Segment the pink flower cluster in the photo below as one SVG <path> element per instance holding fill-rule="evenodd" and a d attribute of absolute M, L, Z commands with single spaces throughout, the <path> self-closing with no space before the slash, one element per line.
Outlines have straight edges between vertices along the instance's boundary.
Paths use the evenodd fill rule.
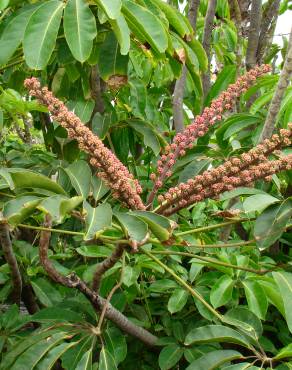
<path fill-rule="evenodd" d="M 145 207 L 139 195 L 143 190 L 138 182 L 128 170 L 106 146 L 102 142 L 98 137 L 93 134 L 89 128 L 85 126 L 75 114 L 67 109 L 63 102 L 54 97 L 52 93 L 46 87 L 42 88 L 39 82 L 36 78 L 25 79 L 25 86 L 29 91 L 31 95 L 36 97 L 40 103 L 48 107 L 53 119 L 59 123 L 67 130 L 69 137 L 77 140 L 80 148 L 85 151 L 90 155 L 90 164 L 99 170 L 97 175 L 104 180 L 113 191 L 113 196 L 119 199 L 129 207 L 129 208 L 143 210 Z"/>
<path fill-rule="evenodd" d="M 157 212 L 166 215 L 170 215 L 187 206 L 207 198 L 212 198 L 225 191 L 231 190 L 236 187 L 250 184 L 255 180 L 263 178 L 268 178 L 273 174 L 284 169 L 291 169 L 292 158 L 291 154 L 276 161 L 269 161 L 267 157 L 271 154 L 277 154 L 278 150 L 285 146 L 291 145 L 292 128 L 292 124 L 289 124 L 288 129 L 283 129 L 277 134 L 273 135 L 271 139 L 267 139 L 263 142 L 248 152 L 242 154 L 238 157 L 232 158 L 216 168 L 206 171 L 201 175 L 189 180 L 185 183 L 182 183 L 175 187 L 169 189 L 167 193 L 158 197 L 158 199 L 161 204 Z"/>
<path fill-rule="evenodd" d="M 210 107 L 206 107 L 201 115 L 196 117 L 193 123 L 186 127 L 186 128 L 182 133 L 178 133 L 174 138 L 173 143 L 165 148 L 165 152 L 158 161 L 157 174 L 151 174 L 151 179 L 155 182 L 153 190 L 149 198 L 149 203 L 152 202 L 157 191 L 163 184 L 164 180 L 172 175 L 171 169 L 179 157 L 185 155 L 187 148 L 192 148 L 196 139 L 205 135 L 209 128 L 222 119 L 222 113 L 233 108 L 237 98 L 241 96 L 254 82 L 256 78 L 270 71 L 270 65 L 263 65 L 251 70 L 241 77 L 233 84 L 229 86 L 227 90 L 221 93 L 217 99 L 213 100 Z"/>

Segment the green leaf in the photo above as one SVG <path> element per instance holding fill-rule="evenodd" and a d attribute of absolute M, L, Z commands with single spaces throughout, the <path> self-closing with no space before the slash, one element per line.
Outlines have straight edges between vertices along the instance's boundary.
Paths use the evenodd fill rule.
<path fill-rule="evenodd" d="M 67 104 L 68 109 L 74 111 L 74 112 L 80 119 L 83 123 L 86 123 L 90 121 L 95 104 L 93 100 L 92 99 L 84 100 L 78 99 L 80 100 L 74 101 L 69 101 Z"/>
<path fill-rule="evenodd" d="M 259 212 L 266 208 L 272 204 L 273 204 L 280 201 L 276 198 L 268 194 L 258 194 L 248 197 L 243 203 L 243 207 L 246 213 L 247 212 L 252 212 L 257 211 Z"/>
<path fill-rule="evenodd" d="M 98 65 L 99 67 L 99 73 L 103 80 L 108 81 L 112 77 L 117 75 L 120 76 L 127 76 L 128 62 L 128 55 L 121 55 L 118 40 L 113 32 L 108 32 L 104 41 L 100 48 Z"/>
<path fill-rule="evenodd" d="M 71 182 L 77 193 L 78 194 L 82 196 L 84 200 L 88 197 L 90 189 L 91 181 L 91 175 L 92 177 L 91 171 L 89 166 L 86 161 L 80 160 L 76 162 L 74 162 L 65 169 L 65 170 L 67 174 L 70 178 Z"/>
<path fill-rule="evenodd" d="M 210 294 L 210 301 L 214 308 L 217 308 L 226 304 L 230 300 L 231 300 L 233 288 L 235 281 L 232 279 L 227 275 L 223 275 L 220 279 L 215 282 L 215 285 L 213 285 Z"/>
<path fill-rule="evenodd" d="M 158 360 L 160 369 L 163 370 L 167 370 L 172 368 L 176 365 L 183 355 L 184 349 L 179 346 L 176 344 L 171 344 L 163 348 L 159 355 L 159 359 Z"/>
<path fill-rule="evenodd" d="M 56 321 L 57 322 L 61 321 L 62 322 L 82 322 L 83 318 L 82 315 L 68 309 L 64 309 L 60 310 L 60 308 L 53 307 L 49 307 L 41 310 L 35 313 L 32 317 L 31 321 L 36 322 L 41 322 L 43 323 Z"/>
<path fill-rule="evenodd" d="M 203 326 L 192 330 L 188 333 L 185 339 L 185 345 L 191 345 L 204 343 L 221 342 L 233 343 L 241 345 L 248 348 L 248 345 L 245 337 L 235 330 L 226 326 L 220 325 L 206 325 L 208 326 Z"/>
<path fill-rule="evenodd" d="M 130 47 L 130 31 L 126 21 L 123 15 L 118 16 L 115 20 L 109 20 L 110 23 L 113 31 L 119 43 L 120 49 L 120 53 L 123 55 L 127 55 L 129 51 Z"/>
<path fill-rule="evenodd" d="M 152 212 L 144 211 L 133 211 L 135 212 L 131 212 L 131 214 L 135 215 L 141 219 L 148 224 L 149 227 L 155 236 L 161 241 L 165 241 L 169 239 L 170 235 L 170 231 L 172 231 L 173 226 L 172 221 L 168 220 L 166 217 L 156 214 Z"/>
<path fill-rule="evenodd" d="M 204 170 L 206 169 L 210 162 L 210 160 L 208 159 L 195 159 L 186 166 L 180 173 L 178 183 L 186 182 L 188 180 L 192 178 L 200 173 Z"/>
<path fill-rule="evenodd" d="M 28 6 L 30 7 L 25 7 L 21 9 L 20 13 L 13 15 L 7 24 L 2 33 L 0 40 L 0 51 L 1 49 L 0 58 L 0 65 L 6 64 L 14 53 L 20 44 L 23 38 L 24 32 L 31 15 L 36 8 L 35 6 Z"/>
<path fill-rule="evenodd" d="M 86 212 L 86 216 L 85 220 L 86 226 L 86 232 L 84 238 L 86 240 L 90 240 L 99 232 L 110 226 L 112 221 L 112 211 L 111 206 L 107 203 L 102 204 L 95 208 L 91 207 L 86 201 L 84 204 L 84 209 Z"/>
<path fill-rule="evenodd" d="M 151 148 L 156 156 L 158 155 L 161 149 L 160 143 L 156 134 L 153 128 L 145 122 L 141 121 L 137 121 L 129 120 L 128 123 L 131 127 L 141 134 L 143 135 L 144 142 L 145 146 L 147 146 Z"/>
<path fill-rule="evenodd" d="M 93 44 L 93 40 L 96 36 L 97 32 L 96 27 L 96 23 L 95 18 L 86 1 L 82 0 L 69 0 L 66 5 L 64 13 L 64 31 L 66 40 L 71 51 L 75 59 L 76 59 L 82 63 L 89 58 L 92 48 Z"/>
<path fill-rule="evenodd" d="M 285 315 L 288 327 L 291 333 L 292 333 L 292 309 L 291 311 L 292 303 L 292 274 L 287 272 L 272 272 L 273 276 L 276 282 L 280 292 L 282 298 L 284 303 Z"/>
<path fill-rule="evenodd" d="M 192 362 L 186 369 L 187 370 L 215 370 L 217 369 L 223 364 L 230 361 L 241 358 L 242 356 L 238 351 L 230 350 L 218 350 L 210 352 L 209 352 L 198 359 Z"/>
<path fill-rule="evenodd" d="M 11 225 L 17 225 L 20 223 L 32 214 L 39 203 L 40 203 L 41 199 L 35 196 L 21 196 L 5 203 L 3 211 L 3 215 L 8 221 Z"/>
<path fill-rule="evenodd" d="M 96 202 L 102 198 L 107 192 L 108 194 L 109 189 L 105 184 L 103 180 L 96 176 L 94 176 L 93 175 L 91 184 L 92 186 L 92 195 L 94 199 Z"/>
<path fill-rule="evenodd" d="M 142 42 L 147 41 L 154 50 L 159 53 L 164 53 L 168 46 L 168 37 L 164 26 L 160 20 L 151 12 L 147 9 L 131 1 L 127 0 L 123 2 L 122 11 L 125 17 L 130 28 L 133 32 L 140 40 Z"/>
<path fill-rule="evenodd" d="M 109 327 L 104 333 L 105 344 L 105 348 L 113 357 L 117 366 L 122 362 L 125 360 L 127 353 L 127 344 L 126 339 L 124 335 L 119 329 L 113 327 Z"/>
<path fill-rule="evenodd" d="M 54 49 L 62 15 L 64 5 L 61 1 L 52 0 L 41 5 L 31 16 L 27 25 L 24 36 L 23 44 L 25 60 L 29 67 L 35 69 L 43 69 L 48 63 Z"/>
<path fill-rule="evenodd" d="M 246 117 L 249 119 L 241 120 L 240 120 L 227 128 L 223 136 L 223 140 L 227 140 L 232 136 L 233 136 L 238 133 L 242 130 L 248 127 L 253 126 L 256 124 L 259 124 L 261 121 L 259 117 L 253 117 L 253 119 L 250 119 L 250 117 Z"/>
<path fill-rule="evenodd" d="M 190 36 L 191 34 L 189 27 L 187 26 L 187 22 L 180 12 L 172 6 L 160 0 L 152 0 L 162 11 L 163 13 L 166 17 L 169 23 L 183 39 L 186 36 Z"/>
<path fill-rule="evenodd" d="M 78 196 L 70 198 L 65 197 L 61 195 L 56 195 L 44 199 L 38 204 L 37 208 L 45 213 L 49 213 L 52 217 L 52 221 L 56 223 L 61 223 L 64 219 L 66 215 L 67 215 L 80 204 L 82 203 L 83 198 L 82 196 Z"/>
<path fill-rule="evenodd" d="M 45 357 L 36 365 L 35 370 L 51 370 L 58 359 L 69 349 L 75 346 L 78 342 L 72 342 L 68 343 L 62 343 L 58 345 L 49 351 Z"/>
<path fill-rule="evenodd" d="M 21 340 L 14 344 L 14 345 L 6 355 L 4 356 L 3 360 L 0 365 L 0 369 L 2 370 L 6 370 L 11 369 L 11 367 L 17 358 L 21 358 L 23 353 L 28 349 L 32 347 L 40 342 L 45 338 L 51 338 L 56 332 L 60 335 L 60 332 L 56 330 L 47 330 L 44 332 L 36 333 L 33 335 L 26 337 L 26 340 Z"/>
<path fill-rule="evenodd" d="M 208 68 L 208 59 L 205 50 L 202 45 L 199 41 L 193 38 L 192 40 L 188 42 L 188 44 L 192 50 L 193 50 L 196 55 L 199 62 L 200 68 L 202 72 L 206 72 Z"/>
<path fill-rule="evenodd" d="M 99 370 L 116 370 L 118 369 L 113 357 L 109 351 L 103 346 L 100 352 L 99 363 Z"/>
<path fill-rule="evenodd" d="M 268 303 L 267 298 L 265 292 L 261 286 L 261 285 L 254 281 L 248 280 L 244 280 L 246 281 L 242 281 L 242 282 L 245 292 L 246 297 L 248 304 L 249 309 L 256 315 L 261 319 L 265 320 L 266 311 L 267 313 Z"/>
<path fill-rule="evenodd" d="M 47 338 L 43 339 L 34 345 L 30 347 L 24 352 L 17 359 L 10 369 L 13 370 L 23 370 L 23 368 L 32 369 L 49 350 L 58 344 L 65 339 L 70 337 L 67 332 L 58 332 Z"/>
<path fill-rule="evenodd" d="M 272 205 L 266 209 L 264 211 L 257 219 L 255 223 L 254 230 L 254 236 L 257 241 L 257 245 L 261 248 L 266 248 L 272 245 L 282 234 L 284 229 L 292 214 L 292 199 L 286 199 L 285 201 L 279 204 Z"/>
<path fill-rule="evenodd" d="M 136 283 L 138 278 L 140 274 L 140 268 L 137 266 L 132 267 L 128 265 L 128 266 L 125 267 L 123 277 L 123 284 L 124 284 L 128 287 L 129 287 Z"/>
<path fill-rule="evenodd" d="M 217 77 L 215 82 L 211 88 L 209 92 L 205 102 L 205 106 L 208 106 L 211 101 L 218 96 L 220 92 L 227 89 L 228 85 L 234 82 L 236 74 L 236 66 L 234 65 L 226 65 L 222 70 Z"/>
<path fill-rule="evenodd" d="M 175 289 L 171 296 L 170 296 L 167 307 L 168 307 L 168 311 L 172 314 L 181 311 L 187 302 L 189 295 L 189 293 L 185 290 L 181 288 L 176 288 L 178 289 Z"/>
<path fill-rule="evenodd" d="M 234 325 L 242 330 L 250 336 L 257 339 L 261 337 L 263 330 L 261 322 L 259 318 L 252 312 L 246 308 L 242 307 L 235 307 L 228 311 L 224 316 L 224 322 Z"/>
<path fill-rule="evenodd" d="M 128 213 L 114 212 L 114 216 L 118 219 L 119 223 L 121 224 L 127 235 L 130 239 L 131 240 L 138 242 L 142 242 L 146 237 L 148 233 L 148 228 L 147 223 L 135 216 Z"/>
<path fill-rule="evenodd" d="M 290 344 L 281 349 L 278 354 L 273 358 L 276 360 L 280 360 L 284 358 L 287 358 L 292 357 L 292 343 L 290 343 Z"/>
<path fill-rule="evenodd" d="M 78 363 L 75 369 L 76 370 L 92 370 L 92 347 L 91 349 L 84 353 L 82 357 Z"/>
<path fill-rule="evenodd" d="M 264 290 L 269 302 L 275 306 L 281 314 L 285 317 L 285 310 L 283 301 L 281 296 L 278 290 L 278 288 L 275 282 L 272 278 L 265 276 L 260 276 L 262 277 L 257 277 L 257 282 L 261 285 Z"/>
<path fill-rule="evenodd" d="M 220 200 L 223 201 L 237 197 L 241 195 L 263 194 L 267 194 L 264 191 L 259 189 L 253 188 L 240 187 L 231 191 L 225 192 L 220 195 Z"/>
<path fill-rule="evenodd" d="M 6 8 L 8 7 L 10 0 L 0 0 L 0 11 L 2 11 Z"/>
<path fill-rule="evenodd" d="M 66 194 L 63 188 L 58 184 L 49 178 L 45 176 L 35 172 L 24 169 L 10 168 L 6 170 L 8 170 L 13 181 L 15 189 L 22 189 L 26 188 L 35 189 L 35 188 L 39 189 L 43 189 L 53 193 L 60 194 Z"/>
<path fill-rule="evenodd" d="M 111 255 L 112 251 L 112 249 L 108 247 L 104 246 L 87 245 L 83 245 L 83 246 L 76 248 L 77 253 L 78 253 L 83 256 L 88 257 L 100 258 L 101 257 L 107 257 Z"/>
<path fill-rule="evenodd" d="M 121 0 L 110 0 L 112 1 L 104 0 L 95 0 L 95 1 L 98 5 L 106 14 L 110 19 L 116 19 L 120 16 L 121 6 Z"/>

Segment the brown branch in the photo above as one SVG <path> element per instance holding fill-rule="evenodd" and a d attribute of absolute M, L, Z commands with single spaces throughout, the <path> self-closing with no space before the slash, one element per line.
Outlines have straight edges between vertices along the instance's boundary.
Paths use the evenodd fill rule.
<path fill-rule="evenodd" d="M 272 26 L 273 28 L 274 20 L 276 21 L 278 17 L 278 13 L 281 0 L 270 0 L 267 4 L 264 11 L 261 24 L 259 40 L 258 39 L 257 56 L 257 64 L 261 64 L 262 62 L 263 57 L 269 41 L 269 31 Z"/>
<path fill-rule="evenodd" d="M 102 277 L 107 270 L 114 266 L 116 262 L 120 259 L 123 253 L 125 246 L 126 245 L 118 244 L 112 254 L 108 257 L 102 262 L 98 265 L 94 274 L 92 286 L 93 290 L 98 292 L 99 290 L 100 285 Z"/>
<path fill-rule="evenodd" d="M 9 228 L 8 224 L 6 220 L 1 218 L 2 215 L 0 213 L 0 241 L 3 251 L 5 259 L 10 268 L 13 286 L 13 290 L 12 297 L 14 302 L 19 305 L 20 304 L 22 288 L 22 280 L 18 264 L 16 258 L 14 254 L 12 245 L 9 233 Z"/>
<path fill-rule="evenodd" d="M 203 35 L 203 40 L 202 44 L 207 56 L 208 60 L 208 68 L 207 72 L 203 75 L 203 86 L 204 98 L 206 97 L 209 91 L 211 82 L 210 81 L 210 73 L 211 51 L 211 41 L 213 25 L 216 10 L 216 6 L 217 0 L 209 0 L 208 5 L 205 21 Z"/>
<path fill-rule="evenodd" d="M 261 22 L 262 4 L 262 0 L 253 0 L 252 3 L 250 15 L 250 25 L 248 35 L 248 42 L 246 54 L 246 66 L 247 70 L 249 70 L 255 67 L 256 63 L 256 56 L 259 39 L 260 28 Z"/>
<path fill-rule="evenodd" d="M 290 81 L 292 74 L 292 27 L 288 44 L 286 58 L 280 76 L 274 95 L 270 104 L 269 109 L 263 129 L 260 137 L 259 142 L 261 142 L 265 139 L 270 138 L 272 134 L 275 127 L 276 119 L 280 109 L 282 100 L 285 92 Z"/>
<path fill-rule="evenodd" d="M 106 300 L 106 302 L 102 309 L 98 323 L 96 330 L 99 335 L 101 332 L 102 323 L 103 323 L 106 311 L 111 300 L 115 292 L 121 287 L 123 279 L 125 262 L 125 257 L 123 253 L 122 265 L 120 277 L 119 282 L 113 287 L 108 296 Z"/>
<path fill-rule="evenodd" d="M 242 23 L 242 19 L 240 7 L 238 1 L 239 0 L 229 0 L 229 5 L 232 10 L 231 14 L 232 13 L 234 18 L 234 22 L 237 32 L 237 43 L 235 52 L 236 58 L 237 76 L 239 76 L 242 62 L 242 44 L 243 40 Z"/>
<path fill-rule="evenodd" d="M 74 288 L 77 289 L 87 297 L 95 309 L 98 311 L 102 310 L 105 305 L 107 305 L 105 313 L 105 317 L 114 323 L 124 332 L 137 338 L 147 345 L 153 346 L 157 343 L 158 338 L 144 329 L 137 326 L 121 313 L 117 310 L 105 299 L 100 296 L 86 285 L 86 283 L 79 278 L 75 273 L 72 273 L 66 277 L 58 273 L 51 262 L 48 257 L 48 250 L 50 239 L 50 231 L 44 230 L 41 233 L 39 245 L 39 253 L 40 261 L 50 278 L 59 283 L 70 288 Z M 45 223 L 46 225 L 50 225 L 50 219 L 47 215 Z"/>
<path fill-rule="evenodd" d="M 193 29 L 196 31 L 197 19 L 198 12 L 200 4 L 200 0 L 190 0 L 189 8 L 188 13 L 188 18 Z"/>

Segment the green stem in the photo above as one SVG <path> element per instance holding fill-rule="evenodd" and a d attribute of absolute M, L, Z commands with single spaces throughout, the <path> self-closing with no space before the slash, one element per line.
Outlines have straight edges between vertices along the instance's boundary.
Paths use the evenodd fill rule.
<path fill-rule="evenodd" d="M 239 218 L 241 219 L 236 219 L 221 223 L 198 228 L 196 229 L 192 229 L 181 232 L 175 234 L 177 237 L 185 235 L 207 231 L 218 228 L 233 224 L 240 223 L 246 221 L 251 221 L 255 219 L 251 219 L 245 218 L 247 219 Z"/>
<path fill-rule="evenodd" d="M 158 264 L 171 275 L 172 275 L 174 279 L 188 291 L 189 291 L 191 295 L 197 299 L 215 316 L 221 321 L 223 320 L 223 316 L 219 313 L 207 302 L 205 300 L 200 294 L 189 285 L 181 278 L 170 268 L 162 262 L 151 253 L 145 249 L 141 248 L 140 250 L 150 258 Z"/>
<path fill-rule="evenodd" d="M 203 261 L 230 268 L 234 269 L 241 270 L 261 275 L 265 274 L 265 273 L 273 271 L 274 270 L 256 270 L 251 268 L 240 266 L 234 265 L 224 262 L 213 259 L 206 257 L 200 256 L 190 253 L 186 252 L 166 251 L 152 251 L 153 254 L 170 255 L 177 255 L 195 258 Z"/>
<path fill-rule="evenodd" d="M 0 72 L 4 71 L 5 70 L 10 67 L 17 65 L 23 62 L 24 60 L 24 58 L 22 58 L 20 59 L 15 61 L 8 64 L 3 67 L 0 68 Z"/>
<path fill-rule="evenodd" d="M 49 228 L 44 227 L 40 226 L 35 226 L 23 224 L 18 224 L 19 227 L 21 227 L 29 229 L 37 230 L 42 231 L 46 231 L 58 233 L 63 234 L 71 235 L 75 235 L 84 236 L 84 234 L 83 232 L 79 232 L 66 230 Z"/>

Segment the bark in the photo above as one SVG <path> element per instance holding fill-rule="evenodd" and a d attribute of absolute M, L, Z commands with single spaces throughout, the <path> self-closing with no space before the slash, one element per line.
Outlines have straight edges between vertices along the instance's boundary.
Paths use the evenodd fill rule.
<path fill-rule="evenodd" d="M 50 231 L 42 231 L 40 236 L 39 249 L 39 253 L 40 261 L 45 270 L 48 274 L 50 278 L 54 280 L 54 281 L 70 288 L 78 289 L 81 292 L 86 296 L 97 311 L 101 311 L 104 306 L 107 305 L 105 312 L 105 317 L 114 323 L 124 332 L 137 338 L 147 345 L 152 346 L 156 345 L 158 338 L 146 330 L 134 324 L 125 316 L 117 310 L 105 299 L 88 287 L 85 282 L 80 279 L 74 272 L 68 276 L 63 276 L 57 272 L 48 257 L 48 249 L 50 241 Z M 47 216 L 45 224 L 45 227 L 50 226 L 50 220 Z"/>
<path fill-rule="evenodd" d="M 34 295 L 32 288 L 30 284 L 26 284 L 23 286 L 22 293 L 22 300 L 29 314 L 31 314 L 31 315 L 35 313 L 39 310 L 39 308 Z"/>
<path fill-rule="evenodd" d="M 0 241 L 3 251 L 5 259 L 10 268 L 13 286 L 13 290 L 12 297 L 13 301 L 20 306 L 21 295 L 22 289 L 22 280 L 18 264 L 16 258 L 14 254 L 12 245 L 9 233 L 9 227 L 7 221 L 3 219 L 0 219 Z"/>
<path fill-rule="evenodd" d="M 184 119 L 183 100 L 187 74 L 187 70 L 185 66 L 183 66 L 182 71 L 181 77 L 177 80 L 174 88 L 173 99 L 173 122 L 174 128 L 176 133 L 184 131 Z M 195 32 L 196 26 L 198 9 L 200 4 L 200 0 L 191 0 L 188 15 L 189 20 Z"/>
<path fill-rule="evenodd" d="M 203 76 L 203 86 L 204 98 L 206 97 L 209 91 L 211 82 L 210 80 L 211 48 L 211 41 L 213 25 L 215 15 L 216 7 L 217 0 L 209 0 L 208 5 L 205 21 L 203 35 L 203 40 L 202 44 L 205 50 L 208 60 L 208 70 Z"/>
<path fill-rule="evenodd" d="M 257 57 L 257 51 L 259 39 L 261 21 L 262 5 L 262 1 L 260 0 L 253 0 L 252 3 L 250 17 L 250 25 L 248 35 L 248 42 L 246 54 L 246 66 L 247 70 L 249 70 L 255 67 L 257 60 L 256 55 Z"/>
<path fill-rule="evenodd" d="M 103 114 L 105 110 L 104 102 L 102 96 L 102 94 L 104 90 L 104 85 L 99 75 L 98 68 L 97 66 L 93 66 L 91 70 L 90 82 L 91 84 L 91 95 L 95 102 L 95 105 L 92 116 L 93 117 L 96 112 Z"/>
<path fill-rule="evenodd" d="M 242 19 L 240 7 L 238 1 L 239 0 L 229 0 L 229 4 L 231 9 L 231 13 L 233 17 L 234 23 L 236 27 L 237 33 L 237 43 L 235 52 L 236 58 L 237 76 L 241 75 L 240 74 L 240 70 L 242 65 L 242 43 L 243 39 L 242 24 Z"/>
<path fill-rule="evenodd" d="M 262 19 L 259 39 L 258 43 L 257 54 L 257 64 L 262 64 L 262 60 L 269 41 L 269 31 L 271 27 L 273 27 L 274 22 L 275 18 L 277 20 L 279 8 L 281 0 L 270 0 L 266 6 L 263 15 Z"/>
<path fill-rule="evenodd" d="M 292 75 L 292 28 L 291 31 L 287 51 L 286 57 L 274 95 L 270 104 L 269 109 L 263 129 L 260 137 L 259 142 L 261 142 L 271 136 L 275 127 L 275 121 L 280 109 L 282 99 L 289 83 Z"/>
<path fill-rule="evenodd" d="M 99 289 L 102 277 L 107 270 L 108 270 L 115 265 L 115 264 L 122 256 L 124 249 L 125 246 L 121 244 L 118 244 L 112 254 L 112 255 L 105 259 L 103 262 L 98 265 L 94 274 L 92 287 L 94 291 L 99 291 Z"/>
<path fill-rule="evenodd" d="M 191 25 L 195 32 L 196 32 L 197 19 L 199 7 L 200 5 L 200 0 L 190 0 L 189 10 L 188 13 L 188 17 Z"/>

